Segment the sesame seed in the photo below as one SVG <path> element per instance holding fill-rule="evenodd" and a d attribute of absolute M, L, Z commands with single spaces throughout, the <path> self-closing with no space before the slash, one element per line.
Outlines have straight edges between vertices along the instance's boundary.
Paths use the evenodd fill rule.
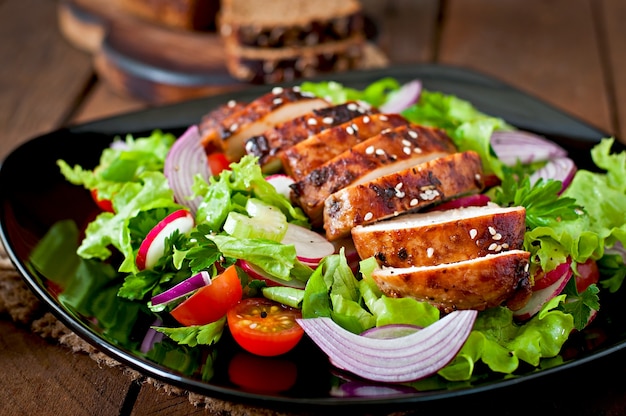
<path fill-rule="evenodd" d="M 380 115 L 379 119 L 382 121 L 388 121 L 388 117 L 387 116 L 383 114 L 384 115 Z"/>
<path fill-rule="evenodd" d="M 364 116 L 362 120 L 363 123 L 366 124 L 370 122 L 370 117 L 368 116 Z"/>
<path fill-rule="evenodd" d="M 347 105 L 347 109 L 351 111 L 355 111 L 359 108 L 358 107 L 355 103 L 350 103 Z"/>
<path fill-rule="evenodd" d="M 507 249 L 509 248 L 509 244 L 508 243 L 504 243 L 501 245 L 503 249 Z"/>
<path fill-rule="evenodd" d="M 373 214 L 370 212 L 369 212 L 365 214 L 364 219 L 366 221 L 368 221 L 372 219 L 373 218 Z"/>
<path fill-rule="evenodd" d="M 365 153 L 370 155 L 374 153 L 375 149 L 376 148 L 372 145 L 366 148 Z"/>
<path fill-rule="evenodd" d="M 477 230 L 475 229 L 471 229 L 469 232 L 470 238 L 473 240 L 477 235 Z"/>
<path fill-rule="evenodd" d="M 405 192 L 401 191 L 398 189 L 396 189 L 395 196 L 399 198 L 403 198 L 406 195 Z"/>
<path fill-rule="evenodd" d="M 317 125 L 318 123 L 317 119 L 315 118 L 311 118 L 307 119 L 307 124 L 310 125 Z"/>
<path fill-rule="evenodd" d="M 231 132 L 235 132 L 239 127 L 237 123 L 235 123 L 231 125 L 229 129 L 230 131 Z"/>
<path fill-rule="evenodd" d="M 434 252 L 434 248 L 430 247 L 427 250 L 427 255 L 430 259 L 433 256 Z"/>
<path fill-rule="evenodd" d="M 380 156 L 385 155 L 385 151 L 384 150 L 379 148 L 380 149 L 376 149 L 375 153 Z"/>
<path fill-rule="evenodd" d="M 476 174 L 475 177 L 476 180 L 479 181 L 483 178 L 482 177 L 480 174 Z"/>
<path fill-rule="evenodd" d="M 324 117 L 322 120 L 323 123 L 326 124 L 333 124 L 334 120 L 332 117 Z"/>
<path fill-rule="evenodd" d="M 496 234 L 496 231 L 494 227 L 490 226 L 489 225 L 488 230 L 489 232 L 492 236 Z"/>
<path fill-rule="evenodd" d="M 236 101 L 234 100 L 229 100 L 227 104 L 227 105 L 229 108 L 233 108 L 236 104 Z"/>
<path fill-rule="evenodd" d="M 410 136 L 415 139 L 418 137 L 418 133 L 412 130 L 408 131 L 409 136 Z"/>
<path fill-rule="evenodd" d="M 403 149 L 403 153 L 407 154 L 405 155 L 410 155 L 411 153 L 411 148 L 409 147 L 404 147 Z"/>
<path fill-rule="evenodd" d="M 272 89 L 272 93 L 275 95 L 277 95 L 283 93 L 284 89 L 281 87 L 275 87 Z"/>
<path fill-rule="evenodd" d="M 411 200 L 409 204 L 411 207 L 415 206 L 419 203 L 418 199 L 415 198 Z"/>
<path fill-rule="evenodd" d="M 276 98 L 273 100 L 273 104 L 275 105 L 279 105 L 282 104 L 283 100 L 282 98 Z"/>
<path fill-rule="evenodd" d="M 494 234 L 492 238 L 494 238 L 492 239 L 498 241 L 502 239 L 502 235 L 499 233 L 495 233 L 497 234 Z"/>
<path fill-rule="evenodd" d="M 358 132 L 359 129 L 357 124 L 353 123 L 351 126 L 355 132 Z"/>
<path fill-rule="evenodd" d="M 347 128 L 345 129 L 348 134 L 352 135 L 354 134 L 354 130 L 351 126 L 347 126 L 349 127 L 345 127 Z"/>
<path fill-rule="evenodd" d="M 398 211 L 394 211 L 393 216 L 398 216 L 400 213 Z"/>
<path fill-rule="evenodd" d="M 391 129 L 389 128 L 387 128 L 383 130 L 379 133 L 382 134 L 387 134 L 391 132 Z"/>
<path fill-rule="evenodd" d="M 418 147 L 414 147 L 413 150 L 414 154 L 415 153 L 421 154 L 422 153 L 422 149 Z"/>
<path fill-rule="evenodd" d="M 492 243 L 488 248 L 488 250 L 493 251 L 495 251 L 498 246 L 496 243 Z"/>
<path fill-rule="evenodd" d="M 402 145 L 408 147 L 412 145 L 412 144 L 409 140 L 405 139 L 402 139 Z"/>
<path fill-rule="evenodd" d="M 403 183 L 401 182 L 399 183 L 395 186 L 395 189 L 399 190 L 400 189 L 403 187 Z"/>
<path fill-rule="evenodd" d="M 527 263 L 524 268 L 524 272 L 528 272 L 529 270 L 529 263 Z"/>

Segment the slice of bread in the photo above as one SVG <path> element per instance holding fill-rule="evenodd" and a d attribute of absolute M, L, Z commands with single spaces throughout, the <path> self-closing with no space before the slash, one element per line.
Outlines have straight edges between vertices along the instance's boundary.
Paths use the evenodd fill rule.
<path fill-rule="evenodd" d="M 356 68 L 362 64 L 364 57 L 364 24 L 361 4 L 356 0 L 325 0 L 314 2 L 299 0 L 273 0 L 269 3 L 255 0 L 223 0 L 218 19 L 219 32 L 225 44 L 227 68 L 235 78 L 251 82 L 266 83 L 292 80 L 296 78 L 312 76 L 320 72 L 338 71 Z"/>
<path fill-rule="evenodd" d="M 361 258 L 375 257 L 381 266 L 390 267 L 431 266 L 471 259 L 508 250 L 522 249 L 525 229 L 525 208 L 520 206 L 514 207 L 503 207 L 493 204 L 484 206 L 470 207 L 447 210 L 408 214 L 369 225 L 352 228 L 352 236 L 355 247 Z"/>

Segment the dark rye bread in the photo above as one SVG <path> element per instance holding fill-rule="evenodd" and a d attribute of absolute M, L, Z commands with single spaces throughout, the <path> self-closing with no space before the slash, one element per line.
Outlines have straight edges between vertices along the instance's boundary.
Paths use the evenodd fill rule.
<path fill-rule="evenodd" d="M 363 64 L 364 56 L 363 48 L 365 41 L 362 11 L 360 3 L 355 0 L 334 1 L 330 0 L 312 2 L 301 0 L 274 0 L 270 2 L 260 2 L 253 0 L 224 0 L 222 4 L 218 20 L 220 34 L 224 42 L 226 53 L 226 63 L 231 75 L 238 79 L 256 83 L 288 81 L 297 78 L 312 76 L 321 72 L 338 71 L 356 68 Z"/>

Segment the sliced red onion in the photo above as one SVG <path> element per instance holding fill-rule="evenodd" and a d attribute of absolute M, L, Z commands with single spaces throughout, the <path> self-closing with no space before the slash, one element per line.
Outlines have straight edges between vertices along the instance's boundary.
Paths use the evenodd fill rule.
<path fill-rule="evenodd" d="M 158 305 L 168 303 L 181 298 L 185 296 L 193 291 L 205 286 L 211 284 L 211 275 L 206 271 L 201 271 L 200 273 L 196 274 L 165 291 L 151 298 L 151 303 L 154 305 Z"/>
<path fill-rule="evenodd" d="M 401 86 L 400 89 L 389 95 L 389 100 L 379 107 L 379 110 L 384 113 L 399 113 L 419 101 L 422 88 L 422 83 L 418 80 L 413 80 Z"/>
<path fill-rule="evenodd" d="M 555 143 L 541 136 L 528 132 L 519 130 L 511 131 L 503 131 L 499 130 L 492 133 L 491 140 L 492 147 L 498 158 L 507 165 L 514 166 L 518 160 L 523 164 L 527 164 L 532 162 L 545 161 L 558 157 L 562 157 L 567 155 L 566 150 Z"/>
<path fill-rule="evenodd" d="M 191 125 L 176 141 L 171 148 L 166 158 L 164 166 L 164 173 L 172 190 L 173 190 L 175 199 L 178 203 L 187 207 L 195 214 L 201 201 L 200 197 L 189 199 L 193 194 L 192 187 L 195 175 L 200 174 L 202 178 L 208 181 L 211 174 L 206 155 L 201 143 L 201 137 L 197 125 Z"/>
<path fill-rule="evenodd" d="M 436 206 L 431 210 L 437 211 L 468 207 L 473 206 L 486 206 L 491 200 L 489 196 L 484 194 L 475 194 L 461 197 L 442 203 Z"/>
<path fill-rule="evenodd" d="M 393 384 L 375 384 L 357 380 L 344 383 L 331 390 L 331 395 L 337 397 L 384 397 L 410 394 L 418 392 L 415 388 L 407 385 Z"/>
<path fill-rule="evenodd" d="M 362 336 L 373 338 L 384 339 L 392 339 L 412 334 L 424 328 L 416 325 L 406 324 L 389 324 L 385 325 L 371 328 L 361 333 L 361 337 Z"/>
<path fill-rule="evenodd" d="M 548 161 L 544 166 L 531 174 L 530 179 L 530 183 L 535 183 L 540 178 L 558 180 L 562 182 L 562 191 L 568 187 L 577 170 L 575 163 L 569 157 L 558 157 Z"/>
<path fill-rule="evenodd" d="M 462 347 L 470 333 L 477 315 L 476 310 L 459 310 L 451 313 L 436 322 L 413 334 L 393 339 L 378 339 L 361 336 L 350 332 L 341 327 L 330 318 L 324 317 L 297 320 L 299 324 L 316 345 L 327 354 L 332 364 L 339 368 L 369 380 L 384 382 L 409 382 L 434 374 L 450 362 Z"/>
<path fill-rule="evenodd" d="M 153 348 L 154 344 L 160 342 L 164 338 L 164 334 L 151 328 L 155 326 L 160 326 L 163 322 L 157 318 L 153 323 L 150 328 L 148 328 L 140 346 L 139 352 L 146 353 Z"/>

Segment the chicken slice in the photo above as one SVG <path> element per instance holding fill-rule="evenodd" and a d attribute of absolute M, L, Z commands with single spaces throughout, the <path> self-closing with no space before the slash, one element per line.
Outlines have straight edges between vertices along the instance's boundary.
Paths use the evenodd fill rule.
<path fill-rule="evenodd" d="M 342 123 L 349 121 L 364 114 L 371 114 L 374 110 L 367 104 L 356 102 L 348 102 L 342 104 L 314 109 L 310 112 L 288 120 L 277 125 L 261 134 L 246 139 L 244 146 L 245 152 L 258 157 L 260 164 L 265 172 L 276 172 L 282 168 L 281 154 L 287 149 L 310 136 Z"/>
<path fill-rule="evenodd" d="M 509 207 L 501 207 L 495 204 L 490 204 L 485 206 L 470 207 L 438 211 L 411 213 L 365 226 L 360 225 L 352 229 L 351 234 L 356 250 L 362 259 L 374 256 L 382 267 L 432 266 L 442 263 L 448 263 L 471 259 L 508 250 L 522 249 L 525 230 L 525 208 L 521 206 Z"/>
<path fill-rule="evenodd" d="M 480 156 L 475 151 L 465 151 L 444 156 L 362 183 L 350 185 L 330 195 L 325 201 L 323 211 L 323 225 L 328 239 L 332 241 L 350 234 L 353 227 L 372 223 L 412 211 L 418 211 L 437 202 L 441 202 L 464 195 L 480 192 L 483 186 L 482 168 Z"/>
<path fill-rule="evenodd" d="M 301 180 L 292 185 L 292 200 L 299 205 L 308 216 L 314 226 L 321 226 L 323 219 L 323 210 L 325 201 L 330 195 L 347 186 L 366 182 L 382 176 L 390 174 L 445 155 L 455 151 L 455 147 L 452 141 L 442 130 L 414 125 L 404 125 L 386 131 L 357 144 L 351 148 L 313 170 Z"/>
<path fill-rule="evenodd" d="M 446 312 L 462 309 L 482 310 L 502 305 L 519 310 L 528 300 L 532 291 L 529 279 L 529 263 L 530 253 L 523 250 L 511 250 L 458 262 L 429 266 L 415 266 L 403 268 L 384 268 L 373 270 L 372 277 L 383 293 L 391 297 L 409 297 L 430 303 Z"/>
<path fill-rule="evenodd" d="M 292 177 L 295 181 L 299 181 L 312 170 L 357 144 L 388 129 L 408 124 L 405 118 L 397 114 L 366 114 L 334 127 L 330 128 L 311 136 L 287 149 L 280 155 L 285 173 Z"/>
<path fill-rule="evenodd" d="M 206 132 L 202 139 L 202 143 L 206 147 L 207 143 L 221 143 L 221 147 L 230 161 L 237 161 L 245 154 L 244 143 L 246 139 L 258 135 L 280 123 L 307 113 L 316 109 L 327 107 L 331 105 L 328 101 L 300 91 L 297 87 L 290 88 L 274 87 L 272 91 L 254 100 L 241 109 L 224 118 L 217 126 Z"/>

